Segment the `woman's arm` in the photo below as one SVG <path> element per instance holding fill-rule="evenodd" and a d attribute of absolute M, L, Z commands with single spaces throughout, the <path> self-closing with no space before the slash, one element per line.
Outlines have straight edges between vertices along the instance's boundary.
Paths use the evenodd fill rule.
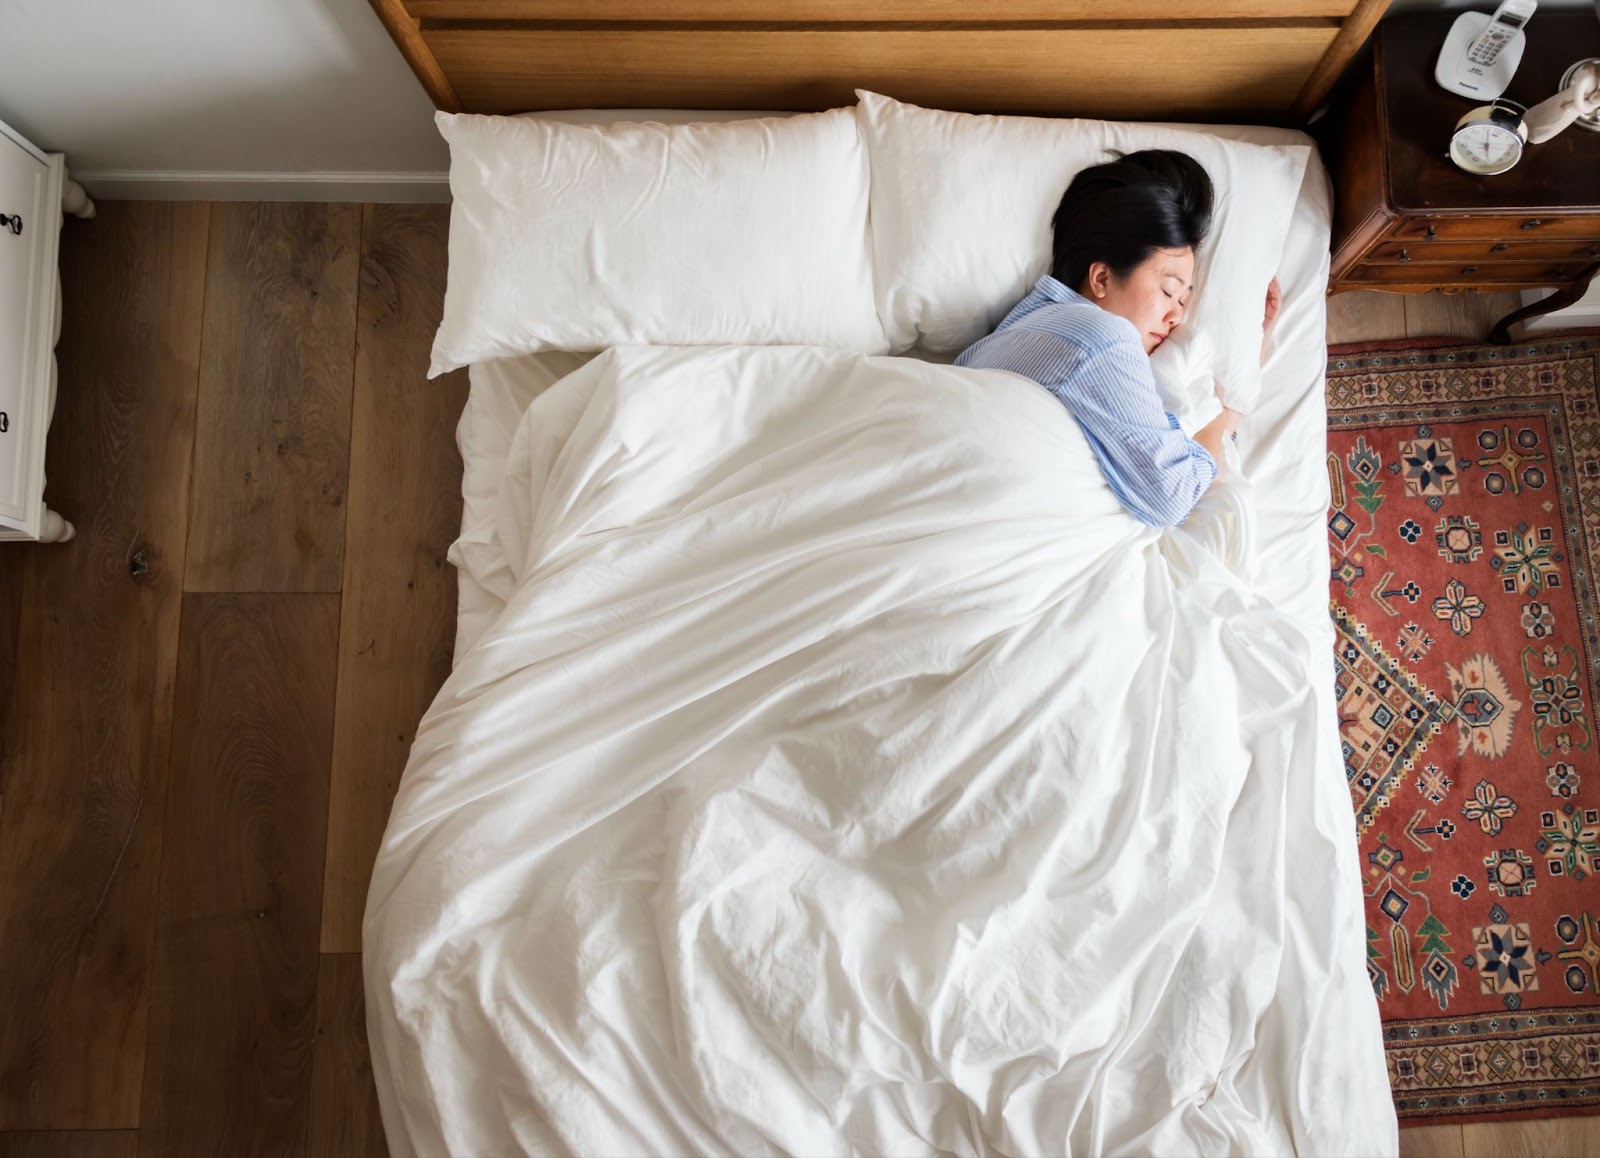
<path fill-rule="evenodd" d="M 1147 356 L 1132 341 L 1111 346 L 1083 360 L 1061 380 L 1045 386 L 1062 401 L 1082 428 L 1114 493 L 1133 516 L 1148 525 L 1170 526 L 1181 522 L 1212 483 L 1217 471 L 1216 455 L 1185 435 L 1162 407 Z"/>
<path fill-rule="evenodd" d="M 1219 415 L 1193 435 L 1193 439 L 1208 451 L 1220 469 L 1225 441 L 1231 437 L 1237 429 L 1242 414 L 1225 406 Z"/>
<path fill-rule="evenodd" d="M 1261 349 L 1261 362 L 1265 365 L 1271 336 L 1283 304 L 1283 296 L 1278 278 L 1274 277 L 1269 284 L 1266 294 L 1263 327 L 1263 337 Z"/>

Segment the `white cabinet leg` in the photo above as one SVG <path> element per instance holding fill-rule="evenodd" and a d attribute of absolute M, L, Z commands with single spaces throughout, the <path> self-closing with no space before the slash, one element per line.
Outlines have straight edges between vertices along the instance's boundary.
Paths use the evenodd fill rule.
<path fill-rule="evenodd" d="M 43 513 L 38 541 L 42 543 L 63 542 L 69 541 L 75 537 L 75 528 L 58 513 L 45 507 Z"/>
<path fill-rule="evenodd" d="M 62 204 L 63 212 L 82 219 L 94 218 L 96 211 L 94 205 L 80 184 L 68 178 L 63 184 Z"/>

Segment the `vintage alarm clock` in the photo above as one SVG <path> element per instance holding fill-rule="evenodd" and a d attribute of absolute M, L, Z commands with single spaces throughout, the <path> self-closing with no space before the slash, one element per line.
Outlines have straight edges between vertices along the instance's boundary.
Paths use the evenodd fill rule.
<path fill-rule="evenodd" d="M 1503 98 L 1471 110 L 1458 121 L 1450 141 L 1448 153 L 1449 159 L 1463 171 L 1476 175 L 1495 175 L 1508 171 L 1521 159 L 1528 134 L 1523 118 L 1527 110 L 1521 105 Z"/>

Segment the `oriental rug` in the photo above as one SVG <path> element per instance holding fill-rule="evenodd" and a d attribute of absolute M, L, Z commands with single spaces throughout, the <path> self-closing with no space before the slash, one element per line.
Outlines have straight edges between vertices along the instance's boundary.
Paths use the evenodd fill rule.
<path fill-rule="evenodd" d="M 1332 502 L 1327 521 L 1341 739 L 1359 835 L 1366 901 L 1368 970 L 1383 1016 L 1388 1068 L 1398 1113 L 1406 1124 L 1600 1113 L 1600 595 L 1600 335 L 1586 334 L 1503 347 L 1417 341 L 1335 347 L 1329 351 L 1327 468 Z"/>

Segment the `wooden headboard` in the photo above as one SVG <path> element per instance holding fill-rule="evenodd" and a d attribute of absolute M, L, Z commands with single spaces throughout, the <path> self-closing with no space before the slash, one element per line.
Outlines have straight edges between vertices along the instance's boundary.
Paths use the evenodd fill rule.
<path fill-rule="evenodd" d="M 857 86 L 926 106 L 969 111 L 1208 121 L 1301 122 L 1318 106 L 1387 7 L 1390 0 L 370 0 L 437 107 L 451 111 L 510 113 L 545 109 L 625 107 L 815 110 L 853 103 Z"/>

